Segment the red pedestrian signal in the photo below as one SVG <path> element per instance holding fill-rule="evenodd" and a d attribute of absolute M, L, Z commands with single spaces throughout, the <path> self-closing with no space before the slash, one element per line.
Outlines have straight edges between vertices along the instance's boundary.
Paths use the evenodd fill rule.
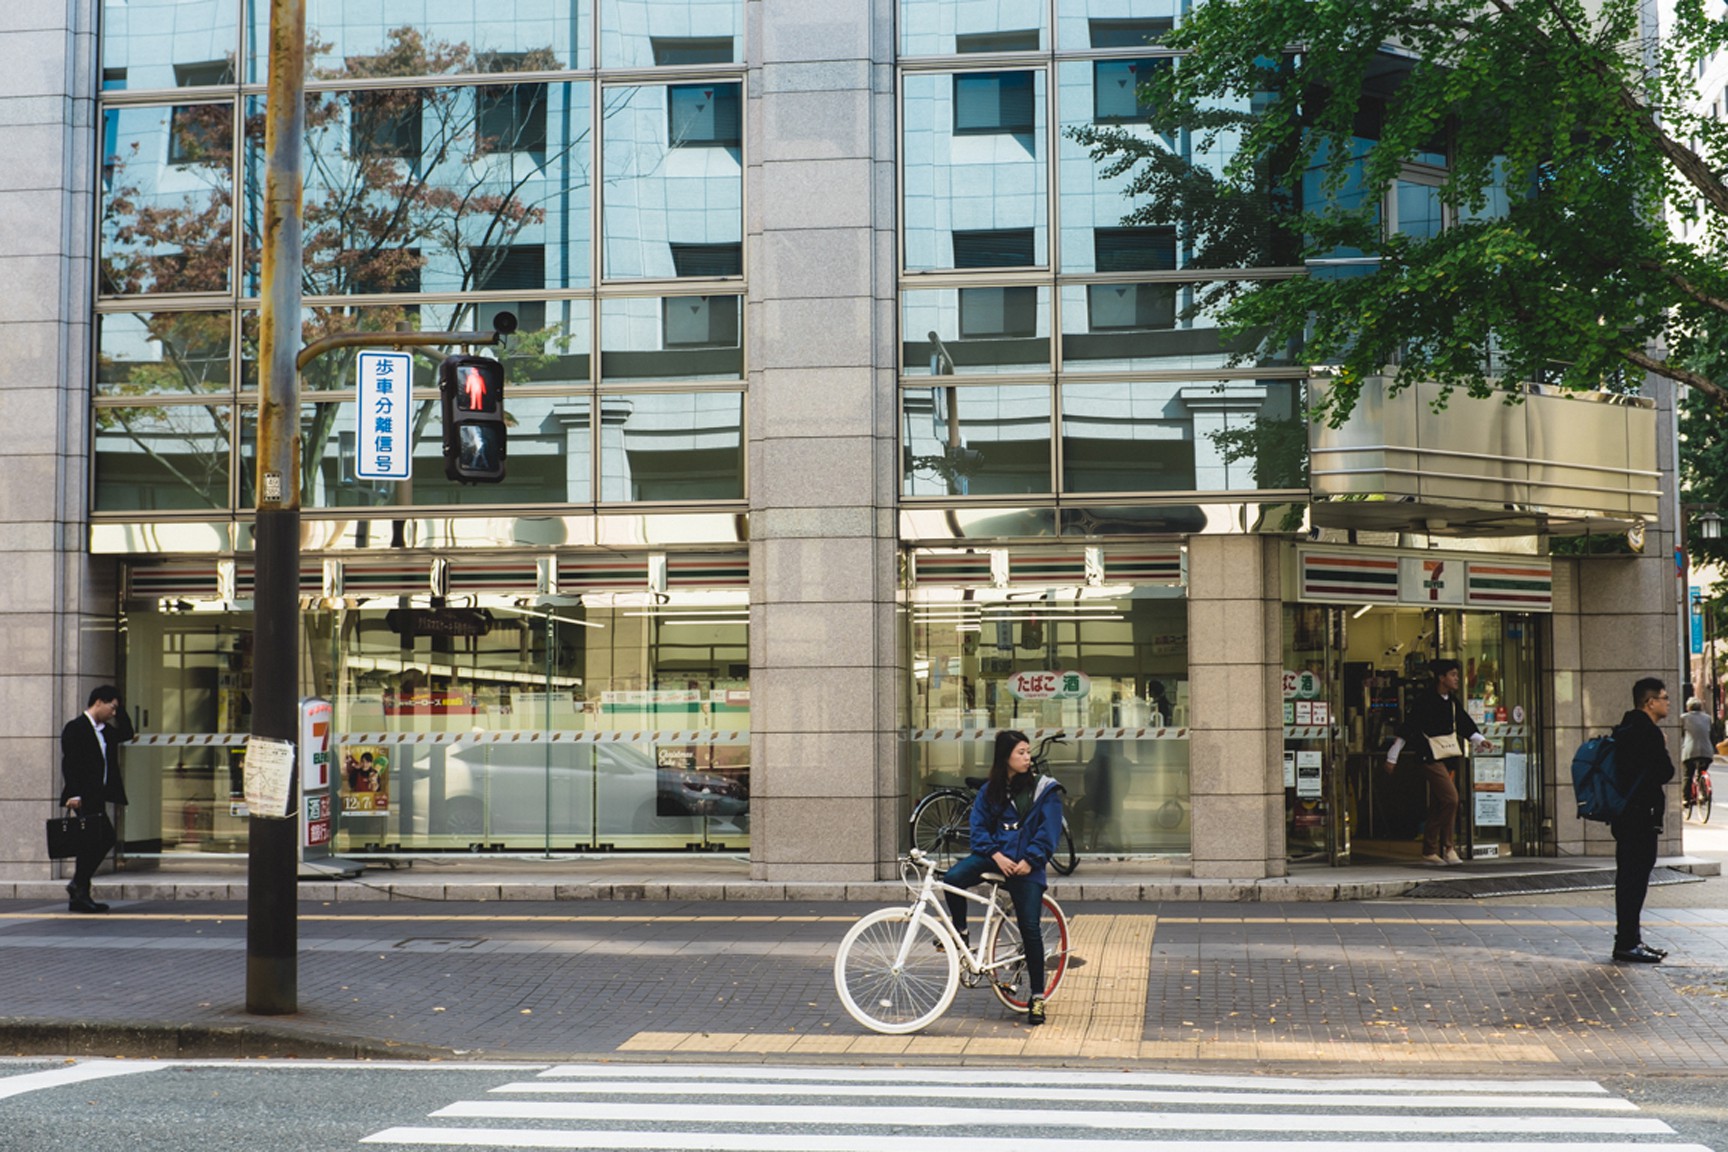
<path fill-rule="evenodd" d="M 507 434 L 502 403 L 504 379 L 503 368 L 499 361 L 477 356 L 454 356 L 443 359 L 438 371 L 444 432 L 443 445 L 447 478 L 462 483 L 496 483 L 504 480 Z"/>

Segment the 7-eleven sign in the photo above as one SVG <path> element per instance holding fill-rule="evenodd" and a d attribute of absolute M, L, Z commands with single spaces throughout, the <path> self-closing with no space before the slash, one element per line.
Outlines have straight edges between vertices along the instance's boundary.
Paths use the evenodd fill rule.
<path fill-rule="evenodd" d="M 1460 556 L 1400 557 L 1399 588 L 1399 601 L 1408 605 L 1461 605 L 1465 602 L 1466 582 L 1465 560 Z"/>

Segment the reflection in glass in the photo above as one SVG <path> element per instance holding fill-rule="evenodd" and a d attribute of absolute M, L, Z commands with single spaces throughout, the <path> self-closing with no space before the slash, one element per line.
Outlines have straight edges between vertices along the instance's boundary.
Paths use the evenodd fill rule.
<path fill-rule="evenodd" d="M 485 4 L 466 2 L 455 4 L 413 0 L 375 0 L 363 5 L 350 0 L 307 0 L 308 60 L 312 75 L 320 80 L 348 76 L 438 76 L 588 68 L 591 0 L 514 0 L 503 13 Z M 248 5 L 252 12 L 248 80 L 257 84 L 267 80 L 269 4 L 260 2 Z"/>
<path fill-rule="evenodd" d="M 991 4 L 955 3 L 951 0 L 900 0 L 901 56 L 941 55 L 990 52 L 1017 52 L 1040 51 L 1047 47 L 1048 4 L 1043 0 L 1000 0 Z"/>
<path fill-rule="evenodd" d="M 609 68 L 742 63 L 743 0 L 682 0 L 676 4 L 659 0 L 600 0 L 600 67 Z"/>
<path fill-rule="evenodd" d="M 416 382 L 413 418 L 412 479 L 408 485 L 357 478 L 355 467 L 358 411 L 353 400 L 304 402 L 301 412 L 302 464 L 302 505 L 309 508 L 386 507 L 408 500 L 415 506 L 511 503 L 536 504 L 585 504 L 591 501 L 590 399 L 586 396 L 552 397 L 512 392 L 507 394 L 508 453 L 505 485 L 462 485 L 446 479 L 437 388 Z M 247 407 L 242 429 L 241 507 L 253 504 L 257 410 Z"/>
<path fill-rule="evenodd" d="M 1134 48 L 1156 43 L 1192 5 L 1192 0 L 1059 0 L 1057 8 L 1057 48 L 1062 51 Z"/>
<path fill-rule="evenodd" d="M 97 315 L 98 337 L 97 394 L 107 396 L 128 396 L 226 391 L 231 387 L 231 320 L 226 312 L 192 312 L 107 313 Z"/>
<path fill-rule="evenodd" d="M 743 365 L 740 325 L 743 298 L 733 295 L 606 299 L 601 304 L 601 373 L 602 381 L 736 379 L 742 377 Z"/>
<path fill-rule="evenodd" d="M 93 500 L 96 511 L 139 511 L 228 508 L 232 407 L 219 404 L 160 404 L 148 406 L 98 407 L 93 410 L 95 429 Z"/>
<path fill-rule="evenodd" d="M 1210 382 L 1065 383 L 1062 392 L 1063 487 L 1068 492 L 1240 491 L 1261 488 L 1296 488 L 1305 483 L 1306 428 L 1301 416 L 1297 381 L 1228 381 Z"/>
<path fill-rule="evenodd" d="M 908 496 L 974 496 L 1050 492 L 1051 421 L 1049 388 L 1041 385 L 1016 386 L 922 387 L 902 390 L 903 493 Z"/>
<path fill-rule="evenodd" d="M 743 394 L 739 392 L 701 392 L 697 393 L 603 395 L 600 400 L 601 501 L 606 502 L 677 501 L 739 499 L 744 496 L 743 463 Z"/>
<path fill-rule="evenodd" d="M 606 88 L 603 99 L 604 141 L 604 275 L 610 279 L 738 276 L 742 274 L 742 154 L 739 145 L 741 86 L 735 83 L 703 83 L 690 85 Z"/>
<path fill-rule="evenodd" d="M 1289 350 L 1259 347 L 1260 336 L 1253 332 L 1229 337 L 1219 326 L 1218 314 L 1235 293 L 1250 285 L 1239 281 L 1154 281 L 1062 286 L 1061 291 L 1063 339 L 1062 358 L 1064 368 L 1091 371 L 1131 371 L 1228 368 L 1233 355 L 1250 355 L 1255 364 L 1289 363 Z"/>
<path fill-rule="evenodd" d="M 306 124 L 305 245 L 304 293 L 313 297 L 358 294 L 564 289 L 589 283 L 589 205 L 592 165 L 588 84 L 565 83 L 317 94 L 311 101 Z M 251 101 L 247 121 L 247 201 L 248 291 L 257 292 L 257 249 L 264 176 L 262 101 Z M 537 331 L 544 316 L 526 305 L 520 314 L 525 331 Z"/>
<path fill-rule="evenodd" d="M 902 293 L 903 371 L 905 375 L 977 375 L 1048 371 L 1050 362 L 1050 289 L 1046 286 L 1013 286 L 907 291 Z"/>
<path fill-rule="evenodd" d="M 101 18 L 103 87 L 105 91 L 235 84 L 234 64 L 238 45 L 237 0 L 103 0 Z"/>
<path fill-rule="evenodd" d="M 227 292 L 231 280 L 233 200 L 232 169 L 232 106 L 223 103 L 114 109 L 104 112 L 104 153 L 102 158 L 101 273 L 103 293 Z"/>
<path fill-rule="evenodd" d="M 1045 74 L 1041 69 L 988 73 L 909 75 L 904 80 L 905 265 L 909 271 L 977 267 L 1041 266 L 1047 262 L 1046 169 L 1044 136 Z"/>

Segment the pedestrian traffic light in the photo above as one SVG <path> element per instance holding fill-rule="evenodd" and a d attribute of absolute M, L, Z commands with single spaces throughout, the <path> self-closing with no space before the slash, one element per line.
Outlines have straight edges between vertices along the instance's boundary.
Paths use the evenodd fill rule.
<path fill-rule="evenodd" d="M 504 378 L 501 362 L 480 356 L 461 355 L 446 357 L 439 368 L 443 429 L 443 448 L 447 478 L 464 483 L 496 483 L 504 480 L 507 437 L 502 401 Z"/>

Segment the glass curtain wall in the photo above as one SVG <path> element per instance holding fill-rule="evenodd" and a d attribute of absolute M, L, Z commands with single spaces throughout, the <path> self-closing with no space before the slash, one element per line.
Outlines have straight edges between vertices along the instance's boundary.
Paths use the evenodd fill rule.
<path fill-rule="evenodd" d="M 463 488 L 443 480 L 432 350 L 417 350 L 412 483 L 379 486 L 354 477 L 354 350 L 324 354 L 303 373 L 304 510 L 378 506 L 553 505 L 740 503 L 744 495 L 742 0 L 571 0 L 514 7 L 506 18 L 408 0 L 367 4 L 309 0 L 305 192 L 304 339 L 345 331 L 484 330 L 507 309 L 522 325 L 507 349 L 511 489 Z M 229 0 L 104 0 L 101 51 L 100 287 L 92 508 L 100 519 L 246 512 L 257 410 L 256 321 L 264 169 L 262 140 L 268 6 Z"/>

